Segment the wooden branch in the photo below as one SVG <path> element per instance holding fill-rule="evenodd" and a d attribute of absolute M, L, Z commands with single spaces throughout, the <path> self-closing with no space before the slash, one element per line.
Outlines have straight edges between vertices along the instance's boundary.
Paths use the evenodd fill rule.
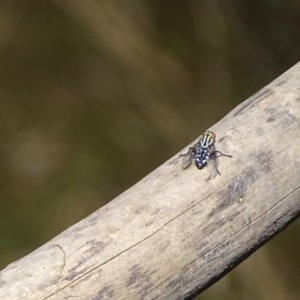
<path fill-rule="evenodd" d="M 91 215 L 62 233 L 29 255 L 7 266 L 0 274 L 0 300 L 27 299 L 65 299 L 73 297 L 77 299 L 184 299 L 192 296 L 209 286 L 243 260 L 299 215 L 300 203 L 300 63 L 291 69 L 237 107 L 211 129 L 217 136 L 216 148 L 234 156 L 230 158 L 219 157 L 219 168 L 223 175 L 209 178 L 209 168 L 197 169 L 194 165 L 183 171 L 177 154 L 131 188 Z"/>

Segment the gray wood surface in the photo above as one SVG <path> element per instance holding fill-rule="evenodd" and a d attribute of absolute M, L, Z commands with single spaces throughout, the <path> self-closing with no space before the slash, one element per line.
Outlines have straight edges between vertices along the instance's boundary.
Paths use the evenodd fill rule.
<path fill-rule="evenodd" d="M 299 215 L 300 205 L 300 63 L 292 68 L 237 107 L 210 129 L 217 134 L 216 148 L 223 152 L 233 154 L 233 158 L 219 157 L 220 176 L 210 176 L 211 168 L 197 169 L 194 165 L 185 170 L 181 170 L 181 160 L 177 154 L 125 192 L 86 218 L 65 231 L 27 256 L 9 265 L 0 272 L 0 300 L 29 299 L 183 299 L 203 290 L 229 271 Z M 188 147 L 179 152 L 187 152 Z"/>

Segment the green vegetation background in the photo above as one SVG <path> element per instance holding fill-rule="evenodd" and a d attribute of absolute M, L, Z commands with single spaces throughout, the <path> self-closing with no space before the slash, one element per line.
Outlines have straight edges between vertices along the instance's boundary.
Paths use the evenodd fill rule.
<path fill-rule="evenodd" d="M 109 201 L 136 182 L 186 145 L 237 105 L 299 60 L 300 44 L 300 1 L 197 1 L 151 0 L 70 1 L 11 0 L 0 2 L 0 239 L 0 268 L 25 255 Z M 198 299 L 300 299 L 299 222 L 296 222 L 219 282 L 201 295 Z"/>

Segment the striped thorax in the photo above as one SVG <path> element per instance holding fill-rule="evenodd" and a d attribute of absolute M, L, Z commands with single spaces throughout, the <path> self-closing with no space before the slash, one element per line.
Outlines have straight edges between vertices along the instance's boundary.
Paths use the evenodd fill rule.
<path fill-rule="evenodd" d="M 214 145 L 216 138 L 216 134 L 211 131 L 206 131 L 200 136 L 199 141 L 199 146 L 206 149 L 207 148 Z"/>

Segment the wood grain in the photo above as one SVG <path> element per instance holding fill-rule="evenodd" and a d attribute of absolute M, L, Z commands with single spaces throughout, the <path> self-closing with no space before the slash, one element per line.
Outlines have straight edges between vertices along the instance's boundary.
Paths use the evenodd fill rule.
<path fill-rule="evenodd" d="M 292 68 L 237 107 L 210 129 L 217 134 L 217 150 L 234 155 L 232 158 L 222 157 L 218 163 L 222 176 L 210 177 L 209 168 L 198 170 L 194 165 L 183 171 L 177 154 L 128 190 L 94 213 L 65 231 L 29 255 L 9 265 L 0 272 L 0 300 L 29 299 L 186 299 L 206 288 L 233 268 L 282 229 L 299 215 L 300 205 L 300 63 Z M 179 153 L 185 153 L 188 147 Z"/>

